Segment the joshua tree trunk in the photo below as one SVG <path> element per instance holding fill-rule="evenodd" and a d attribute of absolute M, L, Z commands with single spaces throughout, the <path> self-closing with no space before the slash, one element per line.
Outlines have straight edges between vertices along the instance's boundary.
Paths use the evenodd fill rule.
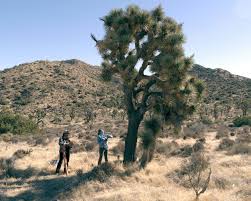
<path fill-rule="evenodd" d="M 126 163 L 135 162 L 136 158 L 135 155 L 137 143 L 138 131 L 139 126 L 142 119 L 136 112 L 135 112 L 128 116 L 128 131 L 125 142 L 124 160 L 125 165 Z"/>

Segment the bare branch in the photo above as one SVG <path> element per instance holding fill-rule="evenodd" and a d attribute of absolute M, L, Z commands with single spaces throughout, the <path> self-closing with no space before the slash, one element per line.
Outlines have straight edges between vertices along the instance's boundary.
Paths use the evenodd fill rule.
<path fill-rule="evenodd" d="M 204 193 L 206 190 L 210 181 L 211 174 L 212 172 L 210 167 L 209 172 L 209 174 L 206 181 L 205 182 L 205 183 L 202 189 L 199 193 L 200 194 Z"/>

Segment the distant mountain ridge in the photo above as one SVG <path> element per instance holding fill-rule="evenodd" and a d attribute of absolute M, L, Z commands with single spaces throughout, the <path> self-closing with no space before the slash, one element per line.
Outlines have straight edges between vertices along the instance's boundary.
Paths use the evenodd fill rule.
<path fill-rule="evenodd" d="M 190 73 L 194 76 L 198 77 L 199 79 L 203 80 L 206 85 L 207 91 L 206 97 L 208 102 L 221 101 L 226 102 L 226 103 L 231 101 L 235 102 L 239 101 L 240 98 L 251 98 L 251 79 L 245 77 L 232 74 L 229 72 L 225 70 L 219 68 L 215 69 L 206 68 L 200 65 L 196 64 L 195 64 Z"/>
<path fill-rule="evenodd" d="M 12 68 L 0 71 L 0 108 L 8 108 L 11 110 L 25 114 L 31 114 L 38 109 L 45 109 L 47 112 L 48 121 L 52 122 L 59 117 L 64 116 L 66 111 L 69 113 L 74 107 L 77 111 L 80 116 L 84 107 L 89 107 L 95 110 L 110 109 L 119 105 L 122 97 L 122 92 L 118 89 L 121 87 L 119 79 L 114 79 L 112 83 L 103 82 L 100 77 L 101 69 L 97 66 L 92 66 L 82 61 L 75 59 L 60 61 L 42 61 L 44 60 L 21 64 Z M 239 101 L 240 97 L 251 98 L 251 79 L 231 74 L 231 73 L 222 69 L 210 69 L 196 64 L 190 72 L 190 74 L 204 81 L 206 85 L 205 102 L 209 104 L 216 102 L 220 102 L 226 104 Z"/>

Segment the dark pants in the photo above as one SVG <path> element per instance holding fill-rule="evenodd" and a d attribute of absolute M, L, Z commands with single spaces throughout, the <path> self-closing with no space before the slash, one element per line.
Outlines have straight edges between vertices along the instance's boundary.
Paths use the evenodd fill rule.
<path fill-rule="evenodd" d="M 98 165 L 100 165 L 102 160 L 103 154 L 105 157 L 105 162 L 108 162 L 108 153 L 107 149 L 103 148 L 99 148 L 99 156 Z"/>
<path fill-rule="evenodd" d="M 64 159 L 64 152 L 60 152 L 59 156 L 60 156 L 58 164 L 57 163 L 56 173 L 59 173 L 62 163 Z M 65 155 L 67 162 L 67 167 L 69 162 L 70 156 L 70 149 L 66 149 L 65 151 Z M 66 169 L 64 169 L 64 174 L 66 171 Z"/>

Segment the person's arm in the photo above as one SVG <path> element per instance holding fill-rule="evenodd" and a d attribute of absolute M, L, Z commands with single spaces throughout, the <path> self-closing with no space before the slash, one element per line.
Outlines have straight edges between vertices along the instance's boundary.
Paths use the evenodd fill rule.
<path fill-rule="evenodd" d="M 59 144 L 60 146 L 64 144 L 64 141 L 61 136 L 59 139 Z"/>
<path fill-rule="evenodd" d="M 98 144 L 100 145 L 102 142 L 103 141 L 102 136 L 98 135 L 97 140 Z"/>
<path fill-rule="evenodd" d="M 109 133 L 105 134 L 107 135 L 107 138 L 114 138 L 112 137 L 114 136 Z"/>
<path fill-rule="evenodd" d="M 66 145 L 71 149 L 73 145 L 73 143 L 69 140 L 65 141 L 68 143 Z"/>

